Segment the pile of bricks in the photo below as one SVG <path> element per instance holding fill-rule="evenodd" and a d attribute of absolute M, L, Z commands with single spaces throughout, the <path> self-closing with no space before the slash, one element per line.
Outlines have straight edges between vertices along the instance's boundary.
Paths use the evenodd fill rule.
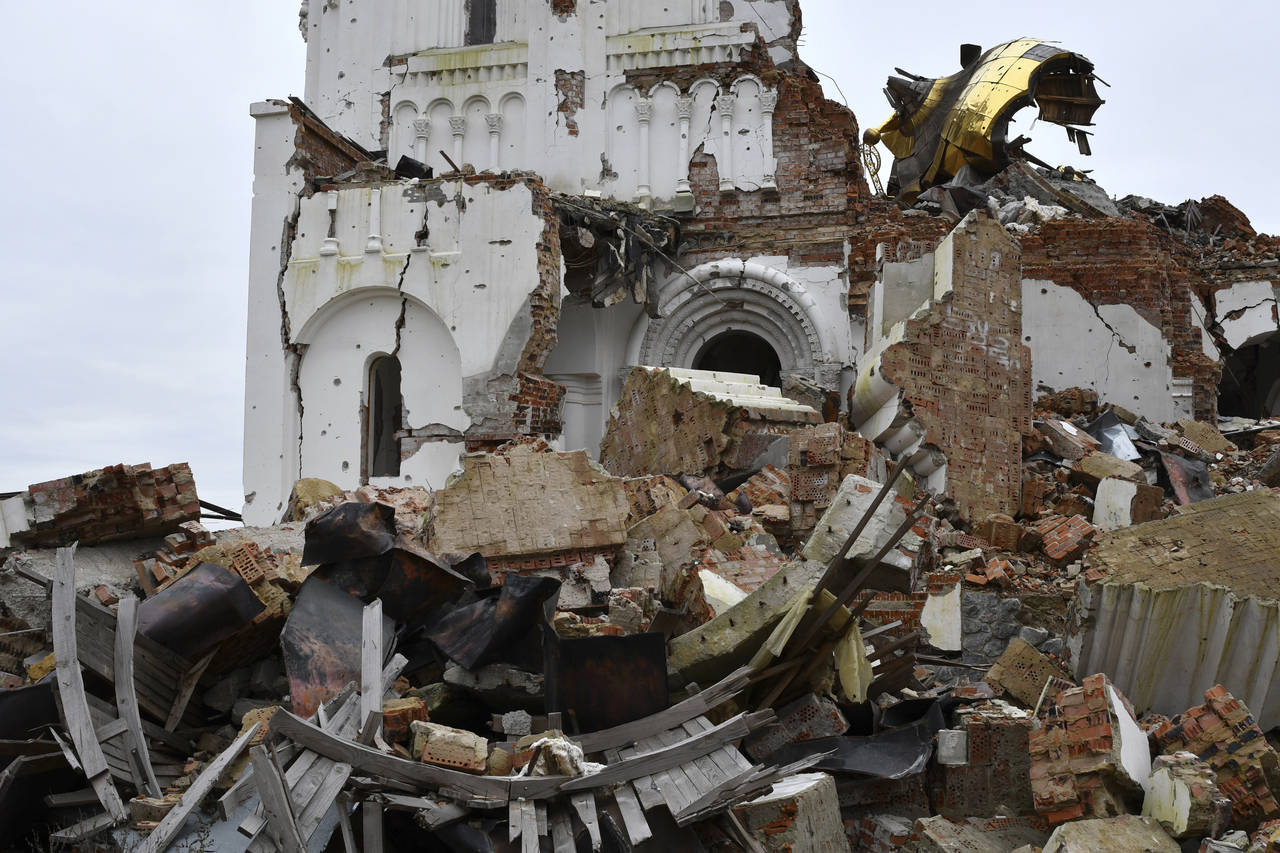
<path fill-rule="evenodd" d="M 77 541 L 84 545 L 172 533 L 181 523 L 199 520 L 200 507 L 191 470 L 185 462 L 154 470 L 148 465 L 116 465 L 73 476 L 32 485 L 28 489 L 35 522 L 28 530 L 13 532 L 13 539 L 27 546 L 50 547 Z"/>
<path fill-rule="evenodd" d="M 178 531 L 165 537 L 163 547 L 148 555 L 142 555 L 133 561 L 140 584 L 149 595 L 162 588 L 189 568 L 189 558 L 199 550 L 214 543 L 213 535 L 198 521 L 180 523 Z"/>
<path fill-rule="evenodd" d="M 1280 805 L 1268 779 L 1268 768 L 1273 773 L 1278 765 L 1277 755 L 1245 705 L 1229 693 L 1224 686 L 1218 685 L 1205 692 L 1205 703 L 1175 717 L 1151 733 L 1163 753 L 1187 751 L 1206 761 L 1215 772 L 1218 787 L 1232 802 L 1232 827 L 1252 828 L 1264 820 L 1280 817 Z"/>
<path fill-rule="evenodd" d="M 1034 721 L 1028 716 L 997 704 L 988 703 L 974 707 L 962 715 L 963 729 L 967 734 L 968 753 L 966 764 L 938 765 L 934 796 L 939 814 L 955 819 L 977 816 L 994 816 L 1009 808 L 1019 815 L 1034 815 L 1030 777 L 1029 741 Z"/>
<path fill-rule="evenodd" d="M 1128 804 L 1140 791 L 1140 780 L 1130 779 L 1123 770 L 1118 757 L 1117 713 L 1129 713 L 1125 708 L 1113 709 L 1108 693 L 1112 688 L 1104 675 L 1094 675 L 1085 679 L 1081 687 L 1061 691 L 1042 713 L 1043 725 L 1031 733 L 1028 746 L 1031 761 L 1030 778 L 1035 810 L 1053 825 L 1087 816 L 1108 817 L 1131 812 Z"/>
<path fill-rule="evenodd" d="M 1042 536 L 1041 550 L 1047 559 L 1055 565 L 1061 567 L 1080 558 L 1089 547 L 1098 530 L 1082 516 L 1076 515 L 1068 518 L 1060 515 L 1050 515 L 1036 522 L 1032 526 L 1035 532 Z"/>

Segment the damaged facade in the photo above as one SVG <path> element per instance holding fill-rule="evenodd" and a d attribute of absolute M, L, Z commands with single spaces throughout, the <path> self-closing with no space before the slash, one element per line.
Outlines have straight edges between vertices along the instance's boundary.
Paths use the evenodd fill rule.
<path fill-rule="evenodd" d="M 961 74 L 890 82 L 895 118 L 875 132 L 898 156 L 893 200 L 867 188 L 854 115 L 828 100 L 796 51 L 802 20 L 795 0 L 655 4 L 612 0 L 447 0 L 437 3 L 306 0 L 300 24 L 308 47 L 306 99 L 257 103 L 245 440 L 246 528 L 209 532 L 197 518 L 235 515 L 199 501 L 187 466 L 117 466 L 0 495 L 0 827 L 19 824 L 52 843 L 147 851 L 207 845 L 219 850 L 682 851 L 1271 851 L 1280 849 L 1280 618 L 1277 613 L 1280 446 L 1276 241 L 1219 197 L 1171 206 L 1133 195 L 1116 201 L 1079 171 L 1041 168 L 1007 123 L 1031 101 L 1087 148 L 1098 99 L 1088 60 L 1031 38 L 962 53 Z"/>

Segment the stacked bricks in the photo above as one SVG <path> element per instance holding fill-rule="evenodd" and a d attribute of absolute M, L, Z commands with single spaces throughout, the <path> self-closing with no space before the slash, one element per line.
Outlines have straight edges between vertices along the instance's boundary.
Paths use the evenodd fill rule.
<path fill-rule="evenodd" d="M 1128 779 L 1118 761 L 1118 741 L 1115 735 L 1116 722 L 1108 694 L 1111 686 L 1104 675 L 1086 677 L 1081 687 L 1062 691 L 1043 712 L 1043 726 L 1032 732 L 1029 741 L 1031 787 L 1035 810 L 1053 825 L 1084 817 L 1109 817 L 1129 813 L 1126 804 L 1137 792 L 1138 781 Z M 1128 713 L 1122 707 L 1114 713 Z"/>
<path fill-rule="evenodd" d="M 1047 559 L 1056 566 L 1061 567 L 1080 558 L 1089 547 L 1098 530 L 1080 515 L 1076 515 L 1069 518 L 1058 515 L 1052 515 L 1036 522 L 1033 526 L 1034 531 L 1043 537 L 1041 548 Z"/>
<path fill-rule="evenodd" d="M 933 300 L 929 307 L 906 321 L 902 341 L 889 345 L 879 357 L 884 378 L 903 390 L 903 406 L 925 430 L 925 443 L 941 449 L 948 459 L 947 489 L 964 516 L 979 520 L 997 512 L 1010 515 L 1019 509 L 1022 472 L 1022 436 L 1031 434 L 1031 351 L 1022 343 L 1021 300 L 1022 277 L 1018 246 L 999 223 L 981 213 L 971 214 L 938 248 L 936 269 L 951 269 L 949 298 Z"/>
<path fill-rule="evenodd" d="M 968 761 L 961 765 L 937 765 L 934 800 L 939 814 L 959 821 L 967 817 L 994 816 L 1009 808 L 1019 815 L 1035 814 L 1031 791 L 1029 743 L 1033 722 L 1030 717 L 1013 713 L 992 704 L 973 706 L 962 717 L 968 743 Z"/>
<path fill-rule="evenodd" d="M 1280 805 L 1268 782 L 1267 771 L 1274 773 L 1277 767 L 1277 755 L 1245 705 L 1219 684 L 1205 692 L 1205 704 L 1191 709 L 1154 730 L 1153 736 L 1163 754 L 1186 750 L 1207 762 L 1214 771 L 1220 791 L 1232 801 L 1232 828 L 1250 829 L 1265 820 L 1280 817 Z"/>
<path fill-rule="evenodd" d="M 771 755 L 788 744 L 821 738 L 843 735 L 849 728 L 848 722 L 836 704 L 828 698 L 807 693 L 779 709 L 777 722 L 750 736 L 743 743 L 744 750 L 756 761 L 763 762 Z"/>
<path fill-rule="evenodd" d="M 838 423 L 828 423 L 796 430 L 791 436 L 789 446 L 788 475 L 791 481 L 790 514 L 793 536 L 800 538 L 813 529 L 836 493 L 841 483 L 841 468 L 844 431 Z"/>
<path fill-rule="evenodd" d="M 85 545 L 118 540 L 164 535 L 176 531 L 181 523 L 199 520 L 200 507 L 191 470 L 185 462 L 154 470 L 148 465 L 117 465 L 65 478 L 32 485 L 28 490 L 34 513 L 34 523 L 30 529 L 13 533 L 13 539 L 27 546 L 48 547 L 78 542 Z"/>
<path fill-rule="evenodd" d="M 648 517 L 668 505 L 678 505 L 689 491 L 673 479 L 664 475 L 630 478 L 622 481 L 629 507 L 628 524 L 633 524 Z"/>

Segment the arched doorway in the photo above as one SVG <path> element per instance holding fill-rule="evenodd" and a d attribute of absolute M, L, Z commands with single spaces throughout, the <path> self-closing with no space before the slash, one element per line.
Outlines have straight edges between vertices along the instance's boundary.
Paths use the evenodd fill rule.
<path fill-rule="evenodd" d="M 701 370 L 740 373 L 756 375 L 765 386 L 781 386 L 781 362 L 778 353 L 764 338 L 750 332 L 734 330 L 717 334 L 703 345 L 693 360 L 693 368 Z"/>
<path fill-rule="evenodd" d="M 400 444 L 397 433 L 401 428 L 402 397 L 401 392 L 401 364 L 396 356 L 386 355 L 375 358 L 369 368 L 366 446 L 368 450 L 368 477 L 395 477 L 400 475 Z"/>

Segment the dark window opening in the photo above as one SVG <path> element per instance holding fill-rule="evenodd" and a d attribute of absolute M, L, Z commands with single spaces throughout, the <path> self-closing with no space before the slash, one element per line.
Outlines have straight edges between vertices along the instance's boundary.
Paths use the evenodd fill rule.
<path fill-rule="evenodd" d="M 717 335 L 705 344 L 694 360 L 693 367 L 700 370 L 753 374 L 759 377 L 762 384 L 779 388 L 781 384 L 781 365 L 779 356 L 768 342 L 753 333 L 741 331 L 730 331 Z"/>
<path fill-rule="evenodd" d="M 401 364 L 395 356 L 384 356 L 376 359 L 370 366 L 369 384 L 368 431 L 369 477 L 400 476 L 400 450 L 398 432 L 401 428 Z"/>
<path fill-rule="evenodd" d="M 1280 334 L 1274 334 L 1258 343 L 1242 347 L 1224 358 L 1218 397 L 1218 410 L 1221 415 L 1258 419 L 1280 415 Z"/>
<path fill-rule="evenodd" d="M 496 36 L 496 0 L 468 0 L 468 24 L 465 43 L 469 45 L 493 44 Z"/>

